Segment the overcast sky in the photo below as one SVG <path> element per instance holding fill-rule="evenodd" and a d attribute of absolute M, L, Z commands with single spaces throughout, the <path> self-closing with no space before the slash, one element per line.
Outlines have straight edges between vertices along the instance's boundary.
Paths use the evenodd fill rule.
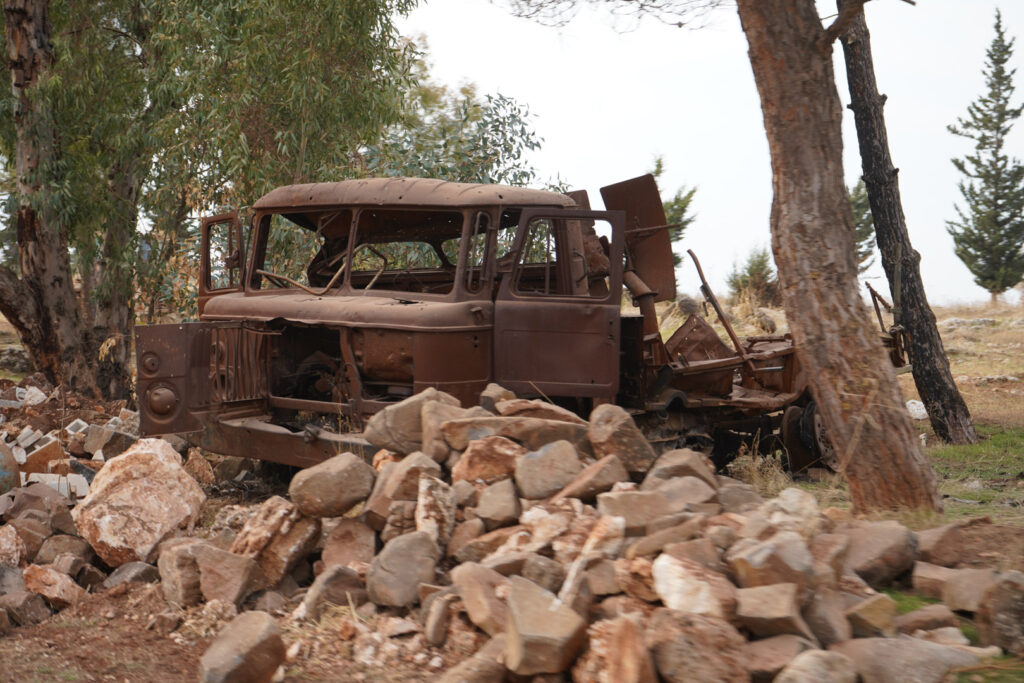
<path fill-rule="evenodd" d="M 757 94 L 735 8 L 729 4 L 710 15 L 699 30 L 673 27 L 649 18 L 639 24 L 585 8 L 566 27 L 552 28 L 512 17 L 501 5 L 479 0 L 425 0 L 401 25 L 406 35 L 426 35 L 435 79 L 454 85 L 467 81 L 476 83 L 483 94 L 501 92 L 529 106 L 544 147 L 530 158 L 543 179 L 559 177 L 573 188 L 588 189 L 594 206 L 600 207 L 599 187 L 652 170 L 655 155 L 664 155 L 666 170 L 661 182 L 664 197 L 683 185 L 698 186 L 694 207 L 697 219 L 687 233 L 684 248 L 694 249 L 717 290 L 724 292 L 724 276 L 756 246 L 768 246 L 771 179 L 769 156 Z M 982 68 L 997 6 L 1002 9 L 1005 28 L 1010 36 L 1024 36 L 1024 3 L 1020 0 L 917 0 L 916 7 L 897 0 L 876 0 L 865 5 L 880 91 L 888 95 L 886 114 L 891 151 L 897 167 L 911 240 L 922 256 L 922 273 L 930 301 L 935 304 L 981 302 L 989 299 L 956 256 L 944 222 L 954 217 L 958 176 L 949 159 L 970 152 L 970 142 L 949 134 L 946 129 L 983 90 Z M 852 113 L 846 110 L 844 132 L 846 176 L 851 186 L 861 174 Z M 699 284 L 691 264 L 679 271 L 679 291 L 695 294 Z M 1009 153 L 1024 158 L 1024 121 L 1019 121 L 1010 138 Z M 835 50 L 839 93 L 844 105 L 849 101 L 840 45 Z M 866 274 L 881 291 L 888 291 L 879 264 Z M 1012 67 L 1024 67 L 1024 42 L 1018 41 Z M 823 16 L 835 13 L 833 1 L 817 3 Z M 1015 103 L 1024 95 L 1024 70 L 1020 70 Z"/>

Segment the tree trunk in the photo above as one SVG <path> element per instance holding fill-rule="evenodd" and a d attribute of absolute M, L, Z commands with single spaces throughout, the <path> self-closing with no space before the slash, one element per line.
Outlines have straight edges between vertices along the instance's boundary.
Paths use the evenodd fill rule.
<path fill-rule="evenodd" d="M 857 286 L 853 220 L 842 170 L 841 109 L 831 61 L 831 39 L 822 26 L 813 0 L 737 0 L 738 9 L 761 102 L 773 169 L 772 243 L 789 324 L 816 401 L 848 481 L 854 509 L 911 507 L 942 510 L 934 471 L 923 456 L 916 433 L 906 412 L 891 364 L 887 360 Z"/>
<path fill-rule="evenodd" d="M 53 61 L 47 0 L 4 0 L 4 11 L 6 44 L 13 85 L 18 209 L 16 218 L 21 272 L 20 278 L 7 268 L 0 269 L 0 309 L 16 329 L 37 370 L 44 372 L 50 380 L 89 395 L 98 396 L 94 372 L 90 361 L 94 356 L 91 335 L 83 328 L 71 271 L 66 230 L 61 223 L 54 205 L 58 200 L 48 191 L 58 178 L 56 132 L 45 98 L 31 97 L 31 92 L 47 75 Z"/>
<path fill-rule="evenodd" d="M 955 443 L 974 443 L 978 442 L 968 409 L 954 382 L 932 311 L 928 303 L 919 269 L 920 255 L 911 245 L 901 201 L 897 171 L 892 164 L 883 112 L 884 99 L 878 92 L 873 66 L 869 32 L 862 7 L 842 38 L 851 101 L 859 142 L 863 174 L 875 227 L 876 237 L 894 305 L 894 323 L 904 328 L 908 335 L 907 349 L 915 384 L 928 413 L 935 434 L 944 441 Z M 839 10 L 850 4 L 849 0 L 838 0 Z"/>

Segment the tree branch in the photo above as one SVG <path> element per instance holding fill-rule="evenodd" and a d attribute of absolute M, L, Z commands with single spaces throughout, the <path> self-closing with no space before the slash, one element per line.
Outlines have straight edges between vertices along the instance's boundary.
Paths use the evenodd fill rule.
<path fill-rule="evenodd" d="M 856 17 L 863 12 L 863 6 L 868 0 L 849 0 L 840 3 L 841 7 L 836 19 L 825 31 L 824 38 L 824 44 L 829 45 L 846 32 Z M 916 0 L 902 0 L 910 5 L 916 5 Z"/>

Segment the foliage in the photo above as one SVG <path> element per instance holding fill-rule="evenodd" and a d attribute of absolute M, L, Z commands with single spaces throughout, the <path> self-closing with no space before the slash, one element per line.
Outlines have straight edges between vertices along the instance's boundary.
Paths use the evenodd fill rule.
<path fill-rule="evenodd" d="M 781 294 L 771 255 L 767 248 L 761 247 L 751 251 L 742 267 L 735 266 L 727 277 L 727 284 L 732 301 L 748 301 L 752 309 L 762 306 L 781 306 Z"/>
<path fill-rule="evenodd" d="M 1024 164 L 1005 153 L 1006 137 L 1024 109 L 1024 105 L 1011 106 L 1014 70 L 1006 67 L 1012 57 L 1015 38 L 1008 39 L 1003 29 L 1001 14 L 996 11 L 995 36 L 986 52 L 985 76 L 986 92 L 968 106 L 967 115 L 948 128 L 951 133 L 974 141 L 974 152 L 962 158 L 956 158 L 951 161 L 965 178 L 959 184 L 965 207 L 956 206 L 958 221 L 947 221 L 947 228 L 954 240 L 956 253 L 972 273 L 977 284 L 996 296 L 1019 283 L 1024 275 Z"/>
<path fill-rule="evenodd" d="M 690 214 L 690 207 L 697 189 L 682 185 L 670 199 L 662 200 L 668 225 L 679 224 L 669 230 L 670 237 L 672 244 L 681 242 L 687 228 L 692 224 L 697 216 Z M 651 172 L 657 181 L 664 172 L 664 158 L 660 155 L 655 158 L 655 165 Z M 673 257 L 674 265 L 678 267 L 682 261 L 681 255 L 673 249 Z"/>
<path fill-rule="evenodd" d="M 873 218 L 865 184 L 862 179 L 852 188 L 848 188 L 848 192 L 854 217 L 856 255 L 858 266 L 858 273 L 862 274 L 874 263 L 874 252 L 876 243 Z"/>

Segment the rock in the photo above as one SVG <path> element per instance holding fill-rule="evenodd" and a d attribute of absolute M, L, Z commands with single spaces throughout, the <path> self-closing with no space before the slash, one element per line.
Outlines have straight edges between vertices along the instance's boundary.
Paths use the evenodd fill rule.
<path fill-rule="evenodd" d="M 328 605 L 335 605 L 357 607 L 367 601 L 367 590 L 355 571 L 345 566 L 336 565 L 327 568 L 318 576 L 307 592 L 299 609 L 300 619 L 319 620 Z"/>
<path fill-rule="evenodd" d="M 13 529 L 20 538 L 24 545 L 24 558 L 28 561 L 33 561 L 44 543 L 51 533 L 51 529 L 48 524 L 31 516 L 31 511 L 27 511 L 19 517 L 10 521 L 7 526 Z"/>
<path fill-rule="evenodd" d="M 16 591 L 0 595 L 0 610 L 5 610 L 14 623 L 21 626 L 29 626 L 37 624 L 45 620 L 51 616 L 51 612 L 44 599 L 40 594 L 26 590 Z"/>
<path fill-rule="evenodd" d="M 851 540 L 846 564 L 870 585 L 879 586 L 887 584 L 902 574 L 911 571 L 917 558 L 917 538 L 914 533 L 896 521 L 883 521 L 881 522 L 862 522 L 854 524 L 842 530 Z"/>
<path fill-rule="evenodd" d="M 456 506 L 451 487 L 436 477 L 422 475 L 420 479 L 416 506 L 414 515 L 416 531 L 428 532 L 442 551 L 446 548 L 456 523 Z"/>
<path fill-rule="evenodd" d="M 895 630 L 896 603 L 885 594 L 878 594 L 865 599 L 848 609 L 845 613 L 851 626 L 854 637 L 871 637 L 880 636 L 887 637 L 893 635 Z"/>
<path fill-rule="evenodd" d="M 815 637 L 801 615 L 798 603 L 798 585 L 791 583 L 778 584 L 739 589 L 736 593 L 736 620 L 756 635 L 762 637 L 786 634 L 793 634 L 815 641 Z"/>
<path fill-rule="evenodd" d="M 589 453 L 590 445 L 587 439 L 587 430 L 585 426 L 561 421 L 527 417 L 472 417 L 452 420 L 442 423 L 441 430 L 449 446 L 458 451 L 464 451 L 472 441 L 495 436 L 505 437 L 521 444 L 528 450 L 537 450 L 546 444 L 561 440 L 566 440 L 573 444 L 580 452 Z"/>
<path fill-rule="evenodd" d="M 675 511 L 670 506 L 669 502 L 663 492 L 659 490 L 652 491 L 611 491 L 597 495 L 597 508 L 600 515 L 622 517 L 625 521 L 626 534 L 633 535 L 643 533 L 647 525 L 655 519 Z"/>
<path fill-rule="evenodd" d="M 24 569 L 25 590 L 42 595 L 53 607 L 59 610 L 78 603 L 87 595 L 86 591 L 76 584 L 70 577 L 51 568 L 32 564 Z"/>
<path fill-rule="evenodd" d="M 590 565 L 586 570 L 587 584 L 592 594 L 596 597 L 616 594 L 622 592 L 615 575 L 615 566 L 613 560 L 602 559 Z"/>
<path fill-rule="evenodd" d="M 905 638 L 857 638 L 830 646 L 830 650 L 846 655 L 852 662 L 856 673 L 867 683 L 942 683 L 953 668 L 972 666 L 979 661 L 976 655 L 957 649 L 917 639 Z"/>
<path fill-rule="evenodd" d="M 628 481 L 629 476 L 621 461 L 616 455 L 608 455 L 586 467 L 575 476 L 552 500 L 556 501 L 565 498 L 576 498 L 588 502 L 593 500 L 599 494 L 610 490 L 616 483 Z"/>
<path fill-rule="evenodd" d="M 369 597 L 377 605 L 396 607 L 404 607 L 415 603 L 418 599 L 417 589 L 420 583 L 431 583 L 434 579 L 435 567 L 440 555 L 438 548 L 431 536 L 425 532 L 412 532 L 390 540 L 371 563 L 367 576 L 367 586 Z"/>
<path fill-rule="evenodd" d="M 182 538 L 169 541 L 162 545 L 157 565 L 161 581 L 161 588 L 166 601 L 181 608 L 199 604 L 202 599 L 199 571 L 193 551 L 197 545 L 203 543 L 200 539 Z"/>
<path fill-rule="evenodd" d="M 303 515 L 310 517 L 340 517 L 358 503 L 364 501 L 372 491 L 376 476 L 376 471 L 361 458 L 347 451 L 311 467 L 299 471 L 292 479 L 289 486 L 289 497 Z"/>
<path fill-rule="evenodd" d="M 474 482 L 490 483 L 510 477 L 515 470 L 518 460 L 527 453 L 526 449 L 512 441 L 501 436 L 490 436 L 471 441 L 465 451 L 452 469 L 451 474 L 452 481 L 464 480 Z"/>
<path fill-rule="evenodd" d="M 708 537 L 702 537 L 693 540 L 666 544 L 663 548 L 663 552 L 676 558 L 676 559 L 693 561 L 715 572 L 724 573 L 725 569 L 722 559 L 721 552 Z"/>
<path fill-rule="evenodd" d="M 375 446 L 405 454 L 417 451 L 423 443 L 422 420 L 422 409 L 425 404 L 432 401 L 457 407 L 461 405 L 457 398 L 432 387 L 428 388 L 395 404 L 388 406 L 371 417 L 364 430 L 364 438 Z"/>
<path fill-rule="evenodd" d="M 7 612 L 5 608 L 0 608 L 0 637 L 5 636 L 10 629 L 11 625 L 10 619 Z"/>
<path fill-rule="evenodd" d="M 641 490 L 652 490 L 658 488 L 667 481 L 679 477 L 695 477 L 702 480 L 713 489 L 718 489 L 718 484 L 713 471 L 707 464 L 703 455 L 693 450 L 684 448 L 665 452 L 657 458 L 646 475 L 641 486 Z"/>
<path fill-rule="evenodd" d="M 925 562 L 945 567 L 953 567 L 958 564 L 960 557 L 960 550 L 963 546 L 961 525 L 957 524 L 948 524 L 940 527 L 917 532 L 919 547 L 920 559 Z"/>
<path fill-rule="evenodd" d="M 836 591 L 829 589 L 820 589 L 803 609 L 802 615 L 812 632 L 823 647 L 850 639 L 853 635 L 850 623 L 845 614 L 845 604 L 841 595 Z"/>
<path fill-rule="evenodd" d="M 723 509 L 727 512 L 740 512 L 745 510 L 759 507 L 764 503 L 764 499 L 756 492 L 752 486 L 745 484 L 734 484 L 720 487 L 717 492 L 717 498 Z"/>
<path fill-rule="evenodd" d="M 774 680 L 774 683 L 848 683 L 857 683 L 857 675 L 852 660 L 848 657 L 838 652 L 830 652 L 819 650 L 810 650 L 799 654 L 784 668 Z"/>
<path fill-rule="evenodd" d="M 653 562 L 652 571 L 655 591 L 665 606 L 683 612 L 705 615 L 729 619 L 735 614 L 737 594 L 736 589 L 728 579 L 690 560 L 680 559 L 664 552 Z"/>
<path fill-rule="evenodd" d="M 35 556 L 35 563 L 40 564 L 51 564 L 57 556 L 63 554 L 69 554 L 78 558 L 84 563 L 89 562 L 94 556 L 93 552 L 87 541 L 79 537 L 65 534 L 56 534 L 46 539 Z"/>
<path fill-rule="evenodd" d="M 743 658 L 744 638 L 727 622 L 719 618 L 684 613 L 662 607 L 654 612 L 645 629 L 645 642 L 651 653 L 660 677 L 669 683 L 715 683 L 749 681 Z"/>
<path fill-rule="evenodd" d="M 445 439 L 440 426 L 446 421 L 463 418 L 478 417 L 489 417 L 491 414 L 481 408 L 464 409 L 460 407 L 437 401 L 428 401 L 422 404 L 421 413 L 422 437 L 420 450 L 440 464 L 444 462 L 451 456 L 453 451 Z"/>
<path fill-rule="evenodd" d="M 767 540 L 758 542 L 752 540 L 745 543 L 736 543 L 724 557 L 735 575 L 738 586 L 746 588 L 785 583 L 795 583 L 802 593 L 808 584 L 812 567 L 812 558 L 808 549 L 800 535 L 795 532 L 787 531 L 778 533 Z"/>
<path fill-rule="evenodd" d="M 1010 571 L 1001 574 L 989 585 L 979 602 L 974 616 L 980 641 L 984 645 L 995 645 L 1020 657 L 1024 657 L 1024 573 L 1017 571 Z"/>
<path fill-rule="evenodd" d="M 622 590 L 631 597 L 649 602 L 657 602 L 660 598 L 654 587 L 653 568 L 653 562 L 648 558 L 636 558 L 632 559 L 621 558 L 614 560 L 615 578 L 617 583 Z"/>
<path fill-rule="evenodd" d="M 542 499 L 553 495 L 570 483 L 583 469 L 576 449 L 570 442 L 562 440 L 547 444 L 538 450 L 527 453 L 517 462 L 514 474 L 516 484 L 523 497 L 530 499 Z"/>
<path fill-rule="evenodd" d="M 375 535 L 373 530 L 359 520 L 350 518 L 344 518 L 335 526 L 326 539 L 322 553 L 322 557 L 325 567 L 338 566 L 345 566 L 353 569 L 361 565 L 367 565 L 372 562 L 375 554 Z"/>
<path fill-rule="evenodd" d="M 196 563 L 200 577 L 200 589 L 204 599 L 208 601 L 218 600 L 238 606 L 251 594 L 268 586 L 268 581 L 260 567 L 254 559 L 222 550 L 206 543 L 191 545 L 191 551 Z"/>
<path fill-rule="evenodd" d="M 561 588 L 566 577 L 566 568 L 555 560 L 534 553 L 530 553 L 523 565 L 520 575 L 544 589 L 557 594 Z"/>
<path fill-rule="evenodd" d="M 154 566 L 150 564 L 139 562 L 130 562 L 120 566 L 105 579 L 102 584 L 103 588 L 108 590 L 123 583 L 154 583 L 160 580 L 159 570 Z"/>
<path fill-rule="evenodd" d="M 424 622 L 424 635 L 428 644 L 435 647 L 442 647 L 446 641 L 449 625 L 451 621 L 451 604 L 458 600 L 458 594 L 446 594 L 432 601 L 424 609 L 426 616 Z"/>
<path fill-rule="evenodd" d="M 747 643 L 742 650 L 747 669 L 754 681 L 770 681 L 800 653 L 814 649 L 814 645 L 810 641 L 795 635 L 786 634 L 772 637 Z"/>
<path fill-rule="evenodd" d="M 204 683 L 232 683 L 236 682 L 269 683 L 273 678 L 278 668 L 285 660 L 286 651 L 279 629 L 272 616 L 265 612 L 251 611 L 241 614 L 232 620 L 218 635 L 201 657 L 199 668 L 199 682 Z"/>
<path fill-rule="evenodd" d="M 363 519 L 370 528 L 376 531 L 380 531 L 384 528 L 392 501 L 385 491 L 386 486 L 388 481 L 396 471 L 398 465 L 397 461 L 390 461 L 385 463 L 379 468 L 377 477 L 372 491 L 364 506 Z"/>
<path fill-rule="evenodd" d="M 509 578 L 508 616 L 506 632 L 505 665 L 512 672 L 521 675 L 533 675 L 547 673 L 559 673 L 568 669 L 585 641 L 587 622 L 567 605 L 559 602 L 555 595 L 520 577 Z"/>
<path fill-rule="evenodd" d="M 485 533 L 466 542 L 455 552 L 454 556 L 459 563 L 468 562 L 479 562 L 503 545 L 510 537 L 523 532 L 523 527 L 519 526 L 501 528 Z"/>
<path fill-rule="evenodd" d="M 19 567 L 28 560 L 26 547 L 15 527 L 10 525 L 0 526 L 0 568 L 9 567 Z"/>
<path fill-rule="evenodd" d="M 184 465 L 184 469 L 199 485 L 208 485 L 216 483 L 217 479 L 212 467 L 205 457 L 203 457 L 199 448 L 189 448 L 187 459 Z"/>
<path fill-rule="evenodd" d="M 507 640 L 504 633 L 494 637 L 472 656 L 446 672 L 438 679 L 436 683 L 493 683 L 504 680 L 507 672 L 505 666 L 502 662 Z"/>
<path fill-rule="evenodd" d="M 464 605 L 470 621 L 489 635 L 493 636 L 506 630 L 508 611 L 504 598 L 509 589 L 508 579 L 497 572 L 475 563 L 464 563 L 454 568 L 451 573 L 452 581 Z"/>
<path fill-rule="evenodd" d="M 20 470 L 17 462 L 9 445 L 5 442 L 0 443 L 0 494 L 4 494 L 20 486 Z"/>
<path fill-rule="evenodd" d="M 386 543 L 397 536 L 414 531 L 416 526 L 415 517 L 416 503 L 412 501 L 397 500 L 392 502 L 390 506 L 385 526 L 380 535 L 382 543 Z"/>
<path fill-rule="evenodd" d="M 957 616 L 945 605 L 940 603 L 929 605 L 896 617 L 893 624 L 900 633 L 912 634 L 919 630 L 930 630 L 943 627 L 956 627 L 960 624 Z"/>
<path fill-rule="evenodd" d="M 644 643 L 642 628 L 636 616 L 623 616 L 597 621 L 588 628 L 588 648 L 577 660 L 572 670 L 573 681 L 577 683 L 657 683 L 658 678 L 650 655 Z"/>
<path fill-rule="evenodd" d="M 807 538 L 831 529 L 832 525 L 830 520 L 821 517 L 816 498 L 810 492 L 790 486 L 775 497 L 765 502 L 758 510 L 775 530 L 796 532 Z"/>
<path fill-rule="evenodd" d="M 514 400 L 516 397 L 513 392 L 495 383 L 489 383 L 480 394 L 480 406 L 492 413 L 497 413 L 497 404 L 503 401 Z"/>
<path fill-rule="evenodd" d="M 22 570 L 17 568 L 6 566 L 0 566 L 0 595 L 17 591 L 25 590 L 24 576 Z"/>
<path fill-rule="evenodd" d="M 504 479 L 488 486 L 480 494 L 478 503 L 475 509 L 476 515 L 483 520 L 489 530 L 514 523 L 519 517 L 521 510 L 515 487 L 511 479 Z"/>
<path fill-rule="evenodd" d="M 917 561 L 914 565 L 912 577 L 912 585 L 915 591 L 925 597 L 936 598 L 941 598 L 947 581 L 955 574 L 956 570 L 943 567 L 925 562 Z"/>
<path fill-rule="evenodd" d="M 656 490 L 664 496 L 669 504 L 669 509 L 673 512 L 687 510 L 694 510 L 696 506 L 711 503 L 716 499 L 716 491 L 702 480 L 696 477 L 685 476 L 666 481 Z"/>
<path fill-rule="evenodd" d="M 656 458 L 654 451 L 628 413 L 622 408 L 613 404 L 603 404 L 594 409 L 590 416 L 587 436 L 593 448 L 595 456 L 599 458 L 609 455 L 616 455 L 629 473 L 645 473 L 650 469 Z"/>
<path fill-rule="evenodd" d="M 316 546 L 320 535 L 320 523 L 318 519 L 304 517 L 292 503 L 278 496 L 273 496 L 265 501 L 247 521 L 232 543 L 230 552 L 254 559 L 265 575 L 268 585 L 276 585 L 304 559 L 309 555 Z"/>
<path fill-rule="evenodd" d="M 457 524 L 452 533 L 445 551 L 445 555 L 451 557 L 456 556 L 459 551 L 469 542 L 483 535 L 486 530 L 483 520 L 474 517 Z M 485 552 L 475 559 L 481 559 L 487 554 Z"/>
<path fill-rule="evenodd" d="M 383 495 L 390 501 L 416 501 L 419 494 L 419 479 L 424 475 L 437 478 L 441 476 L 441 468 L 433 459 L 421 452 L 415 452 L 408 455 L 398 462 L 388 475 L 384 485 Z"/>
<path fill-rule="evenodd" d="M 958 611 L 975 612 L 985 591 L 992 582 L 996 580 L 996 571 L 989 569 L 958 569 L 947 579 L 943 587 L 941 599 L 950 610 Z"/>
<path fill-rule="evenodd" d="M 159 544 L 180 530 L 190 530 L 199 519 L 201 505 L 207 499 L 201 488 L 182 468 L 180 455 L 162 439 L 142 439 L 121 455 L 109 460 L 93 481 L 89 495 L 74 508 L 71 513 L 80 535 L 85 538 L 105 563 L 113 567 L 132 561 L 153 562 Z"/>
<path fill-rule="evenodd" d="M 476 505 L 478 493 L 476 488 L 471 482 L 464 480 L 460 480 L 452 483 L 451 490 L 454 501 L 457 508 L 471 507 Z"/>
<path fill-rule="evenodd" d="M 86 564 L 81 567 L 76 576 L 76 582 L 85 589 L 93 589 L 97 586 L 101 586 L 104 581 L 108 578 L 106 574 L 97 568 L 90 564 Z"/>
<path fill-rule="evenodd" d="M 820 534 L 810 539 L 810 551 L 812 556 L 814 579 L 815 585 L 834 588 L 843 574 L 846 565 L 849 548 L 849 540 L 844 534 Z"/>
<path fill-rule="evenodd" d="M 914 399 L 906 401 L 906 407 L 912 419 L 920 421 L 928 419 L 928 414 L 923 402 Z"/>

